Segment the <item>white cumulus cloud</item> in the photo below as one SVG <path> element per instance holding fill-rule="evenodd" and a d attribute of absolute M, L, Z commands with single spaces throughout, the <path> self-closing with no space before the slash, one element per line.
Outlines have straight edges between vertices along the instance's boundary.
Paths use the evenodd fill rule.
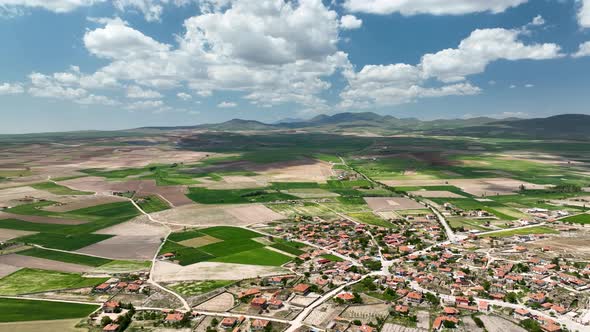
<path fill-rule="evenodd" d="M 355 107 L 359 108 L 377 106 L 393 105 L 410 102 L 420 98 L 439 97 L 454 95 L 472 95 L 481 93 L 481 89 L 468 82 L 464 82 L 468 76 L 484 72 L 489 63 L 499 60 L 521 60 L 525 59 L 536 60 L 550 59 L 563 56 L 560 52 L 560 47 L 555 44 L 536 44 L 526 45 L 517 39 L 524 30 L 509 30 L 497 28 L 476 30 L 461 42 L 457 48 L 443 50 L 439 52 L 424 55 L 419 64 L 413 65 L 401 63 L 386 65 L 366 65 L 358 73 L 347 69 L 344 74 L 348 81 L 348 85 L 341 93 L 341 107 L 346 108 Z"/>
<path fill-rule="evenodd" d="M 233 102 L 231 102 L 223 101 L 216 106 L 219 108 L 232 108 L 237 107 L 237 103 Z"/>
<path fill-rule="evenodd" d="M 515 7 L 527 2 L 527 0 L 346 0 L 344 3 L 344 8 L 351 12 L 359 12 L 386 15 L 386 14 L 399 13 L 406 16 L 420 14 L 443 15 L 458 15 L 482 12 L 500 13 L 505 11 L 510 8 Z"/>
<path fill-rule="evenodd" d="M 357 29 L 361 27 L 362 25 L 362 20 L 353 15 L 345 15 L 341 17 L 340 21 L 340 25 L 342 29 L 349 30 Z"/>
<path fill-rule="evenodd" d="M 184 92 L 179 92 L 181 93 L 177 93 L 177 97 L 185 101 L 187 101 L 193 98 L 192 97 L 191 95 Z"/>
<path fill-rule="evenodd" d="M 146 89 L 143 88 L 139 86 L 133 85 L 134 86 L 129 86 L 127 90 L 127 97 L 133 99 L 157 99 L 162 97 L 162 94 L 154 90 Z"/>
<path fill-rule="evenodd" d="M 557 44 L 550 43 L 526 45 L 517 39 L 523 32 L 519 30 L 497 29 L 479 29 L 472 32 L 469 37 L 463 40 L 456 49 L 446 49 L 433 54 L 424 55 L 421 62 L 422 70 L 427 77 L 435 77 L 446 82 L 451 82 L 464 80 L 466 76 L 483 72 L 489 63 L 499 60 L 539 60 L 557 58 L 564 55 L 560 53 L 561 49 Z"/>
<path fill-rule="evenodd" d="M 578 0 L 579 6 L 578 14 L 577 14 L 579 25 L 584 28 L 589 28 L 590 26 L 590 0 Z"/>
<path fill-rule="evenodd" d="M 20 94 L 24 92 L 24 90 L 23 86 L 19 83 L 6 83 L 6 82 L 0 84 L 0 95 Z"/>
<path fill-rule="evenodd" d="M 577 52 L 573 54 L 571 56 L 576 58 L 590 56 L 590 40 L 579 45 L 579 48 Z"/>
<path fill-rule="evenodd" d="M 103 2 L 106 0 L 0 0 L 0 9 L 11 10 L 25 8 L 36 8 L 43 9 L 57 13 L 65 13 L 73 11 L 79 8 L 91 6 L 97 3 Z"/>

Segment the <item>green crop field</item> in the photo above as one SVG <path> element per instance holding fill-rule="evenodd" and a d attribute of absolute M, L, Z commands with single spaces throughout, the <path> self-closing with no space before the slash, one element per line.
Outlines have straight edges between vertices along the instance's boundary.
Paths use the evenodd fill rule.
<path fill-rule="evenodd" d="M 26 250 L 17 252 L 21 255 L 23 255 L 53 260 L 63 262 L 97 267 L 111 262 L 113 260 L 96 257 L 79 254 L 69 253 L 43 249 L 37 248 L 33 248 Z"/>
<path fill-rule="evenodd" d="M 0 298 L 0 322 L 15 322 L 26 321 L 49 320 L 55 320 L 77 318 L 84 318 L 100 307 L 96 305 L 80 304 L 46 301 L 19 299 L 14 299 Z"/>
<path fill-rule="evenodd" d="M 580 214 L 568 217 L 561 219 L 561 221 L 566 222 L 576 223 L 581 224 L 589 224 L 590 222 L 590 214 L 586 213 L 582 214 Z"/>
<path fill-rule="evenodd" d="M 304 253 L 304 251 L 290 245 L 289 246 L 290 241 L 285 243 L 275 243 L 270 246 L 274 248 L 290 254 L 298 256 Z"/>
<path fill-rule="evenodd" d="M 321 186 L 317 183 L 313 182 L 272 182 L 270 188 L 271 188 L 275 190 L 280 190 L 299 189 L 303 189 L 318 188 Z"/>
<path fill-rule="evenodd" d="M 64 186 L 57 184 L 53 182 L 45 182 L 41 183 L 37 183 L 30 186 L 36 189 L 47 191 L 54 194 L 59 195 L 91 195 L 94 193 L 89 192 L 74 190 Z"/>
<path fill-rule="evenodd" d="M 520 229 L 510 230 L 496 232 L 489 234 L 483 235 L 481 236 L 488 237 L 508 237 L 518 235 L 544 234 L 557 234 L 558 232 L 551 228 L 543 226 L 535 226 L 537 227 L 524 228 Z"/>
<path fill-rule="evenodd" d="M 151 266 L 151 261 L 133 261 L 115 260 L 100 266 L 95 270 L 115 273 L 118 272 L 126 272 L 133 271 L 148 270 Z"/>
<path fill-rule="evenodd" d="M 197 187 L 190 187 L 187 196 L 194 201 L 203 204 L 229 204 L 250 203 L 271 202 L 298 199 L 297 197 L 274 190 L 264 188 L 256 189 L 243 189 L 221 190 L 214 190 Z"/>
<path fill-rule="evenodd" d="M 273 265 L 275 261 L 291 260 L 287 256 L 265 249 L 264 252 L 269 254 L 270 263 L 263 260 L 259 261 L 247 258 L 253 255 L 260 253 L 257 249 L 262 249 L 265 245 L 251 239 L 263 236 L 253 231 L 236 227 L 218 226 L 204 229 L 194 230 L 171 234 L 166 242 L 160 251 L 160 255 L 167 252 L 175 253 L 177 259 L 181 265 L 187 265 L 203 261 L 219 261 L 229 256 L 234 256 L 244 252 L 254 251 L 248 255 L 242 256 L 235 256 L 238 258 L 229 258 L 232 262 L 241 257 L 249 262 L 243 264 L 266 265 Z M 179 243 L 186 240 L 198 238 L 207 235 L 223 241 L 214 243 L 195 248 L 186 246 Z M 276 258 L 281 255 L 281 260 Z"/>
<path fill-rule="evenodd" d="M 325 254 L 320 257 L 322 257 L 329 260 L 333 262 L 341 262 L 345 260 L 340 257 L 336 256 L 332 254 Z"/>
<path fill-rule="evenodd" d="M 167 287 L 183 295 L 192 296 L 206 293 L 222 287 L 224 287 L 234 283 L 234 281 L 222 280 L 207 280 L 205 281 L 185 282 L 174 284 L 168 285 Z"/>
<path fill-rule="evenodd" d="M 257 248 L 251 250 L 243 251 L 232 254 L 225 256 L 216 258 L 211 261 L 219 262 L 254 265 L 271 266 L 279 266 L 289 262 L 292 258 L 274 251 L 264 248 Z"/>
<path fill-rule="evenodd" d="M 443 186 L 401 186 L 395 187 L 395 190 L 400 191 L 407 192 L 424 190 L 429 191 L 446 191 L 460 195 L 466 197 L 472 197 L 474 196 L 463 191 L 459 188 L 455 186 L 449 185 L 445 185 Z"/>
<path fill-rule="evenodd" d="M 143 197 L 137 201 L 138 206 L 146 213 L 152 213 L 161 211 L 166 210 L 170 208 L 169 204 L 157 195 L 151 195 L 146 197 Z"/>
<path fill-rule="evenodd" d="M 515 220 L 525 216 L 521 212 L 492 199 L 488 201 L 478 201 L 472 198 L 432 198 L 431 200 L 441 204 L 448 202 L 460 209 L 467 211 L 474 210 L 483 210 L 488 212 L 503 220 Z"/>
<path fill-rule="evenodd" d="M 377 216 L 371 212 L 363 212 L 359 213 L 349 213 L 348 215 L 358 221 L 365 224 L 371 225 L 388 228 L 395 228 L 395 226 L 391 223 Z"/>
<path fill-rule="evenodd" d="M 5 228 L 34 231 L 37 231 L 41 233 L 21 237 L 13 240 L 14 241 L 37 244 L 46 247 L 65 250 L 76 250 L 97 242 L 110 238 L 112 235 L 94 234 L 98 230 L 118 224 L 131 219 L 140 213 L 130 202 L 119 202 L 100 205 L 62 213 L 52 212 L 41 210 L 40 207 L 54 204 L 51 202 L 41 202 L 23 205 L 7 210 L 11 213 L 29 215 L 37 215 L 51 217 L 57 217 L 78 220 L 87 220 L 87 223 L 78 225 L 66 225 L 31 223 L 21 221 L 12 219 L 0 221 L 0 228 Z"/>
<path fill-rule="evenodd" d="M 70 273 L 65 273 L 53 271 L 27 268 L 23 268 L 1 279 L 0 280 L 0 295 L 14 295 L 65 289 L 92 287 L 105 281 L 109 278 L 83 278 L 80 274 Z"/>

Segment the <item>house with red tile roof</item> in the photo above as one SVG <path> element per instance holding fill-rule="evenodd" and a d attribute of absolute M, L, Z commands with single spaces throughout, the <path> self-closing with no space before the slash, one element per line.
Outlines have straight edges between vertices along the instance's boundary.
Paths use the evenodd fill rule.
<path fill-rule="evenodd" d="M 118 332 L 120 327 L 118 324 L 110 323 L 103 327 L 103 332 Z"/>
<path fill-rule="evenodd" d="M 458 319 L 454 317 L 448 316 L 438 316 L 435 320 L 433 324 L 433 330 L 437 331 L 442 329 L 444 326 L 444 322 L 447 321 L 457 324 L 458 323 Z"/>
<path fill-rule="evenodd" d="M 120 308 L 120 303 L 117 301 L 108 301 L 104 303 L 102 307 L 103 312 L 108 313 L 112 313 L 116 311 L 116 310 Z"/>
<path fill-rule="evenodd" d="M 299 284 L 294 287 L 293 286 L 293 291 L 298 294 L 304 295 L 308 293 L 310 290 L 310 286 L 302 283 L 303 284 Z"/>
<path fill-rule="evenodd" d="M 346 293 L 341 293 L 336 296 L 338 298 L 348 302 L 348 301 L 352 301 L 355 298 L 353 294 L 348 292 L 344 292 Z"/>
<path fill-rule="evenodd" d="M 423 296 L 421 293 L 415 292 L 409 292 L 407 296 L 406 295 L 406 300 L 410 302 L 417 303 L 421 303 L 423 298 Z"/>
<path fill-rule="evenodd" d="M 170 314 L 169 312 L 165 319 L 166 322 L 179 322 L 183 320 L 184 316 L 184 314 L 180 312 L 171 312 Z"/>

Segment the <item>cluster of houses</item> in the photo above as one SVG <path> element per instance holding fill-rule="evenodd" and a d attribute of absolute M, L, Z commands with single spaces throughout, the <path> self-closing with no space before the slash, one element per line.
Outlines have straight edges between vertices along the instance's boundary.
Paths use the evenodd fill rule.
<path fill-rule="evenodd" d="M 481 241 L 477 239 L 468 239 L 458 244 L 444 245 L 419 255 L 411 254 L 403 257 L 391 267 L 392 276 L 376 279 L 380 287 L 394 289 L 400 305 L 397 309 L 405 311 L 403 304 L 421 305 L 425 300 L 425 293 L 415 291 L 411 284 L 426 292 L 441 294 L 443 299 L 454 297 L 456 308 L 472 312 L 487 311 L 489 306 L 486 301 L 496 300 L 518 304 L 545 313 L 537 318 L 545 331 L 559 331 L 543 317 L 568 314 L 573 317 L 581 313 L 576 303 L 587 303 L 589 299 L 587 291 L 590 285 L 590 264 L 577 262 L 570 259 L 550 259 L 546 254 L 552 250 L 547 247 L 530 252 L 526 247 L 511 244 L 508 240 L 505 246 L 495 247 L 492 253 L 488 250 L 472 250 L 474 241 Z M 438 320 L 441 327 L 453 325 L 445 321 L 450 315 L 446 313 Z M 479 303 L 474 303 L 473 299 L 480 299 Z"/>
<path fill-rule="evenodd" d="M 135 274 L 128 279 L 123 280 L 119 278 L 114 277 L 94 287 L 93 290 L 94 293 L 109 294 L 114 294 L 123 292 L 126 293 L 144 293 L 149 290 L 149 286 L 145 283 L 150 275 L 146 272 L 139 272 L 141 273 Z"/>

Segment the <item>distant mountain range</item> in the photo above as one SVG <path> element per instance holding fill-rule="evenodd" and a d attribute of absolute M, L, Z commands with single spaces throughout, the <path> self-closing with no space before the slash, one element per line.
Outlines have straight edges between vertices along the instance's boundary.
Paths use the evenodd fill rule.
<path fill-rule="evenodd" d="M 345 133 L 374 134 L 380 135 L 407 134 L 415 133 L 420 134 L 454 136 L 493 137 L 524 138 L 577 139 L 590 139 L 590 115 L 576 114 L 565 114 L 543 118 L 527 119 L 511 118 L 499 120 L 494 118 L 482 117 L 463 119 L 447 119 L 424 121 L 413 118 L 400 119 L 389 115 L 383 116 L 372 112 L 354 113 L 349 112 L 332 115 L 319 115 L 308 120 L 290 119 L 271 124 L 253 120 L 235 119 L 221 123 L 178 127 L 152 127 L 140 129 L 163 130 L 173 130 L 177 129 L 192 130 L 202 130 L 236 132 L 243 131 L 279 131 L 292 130 L 316 132 Z"/>

